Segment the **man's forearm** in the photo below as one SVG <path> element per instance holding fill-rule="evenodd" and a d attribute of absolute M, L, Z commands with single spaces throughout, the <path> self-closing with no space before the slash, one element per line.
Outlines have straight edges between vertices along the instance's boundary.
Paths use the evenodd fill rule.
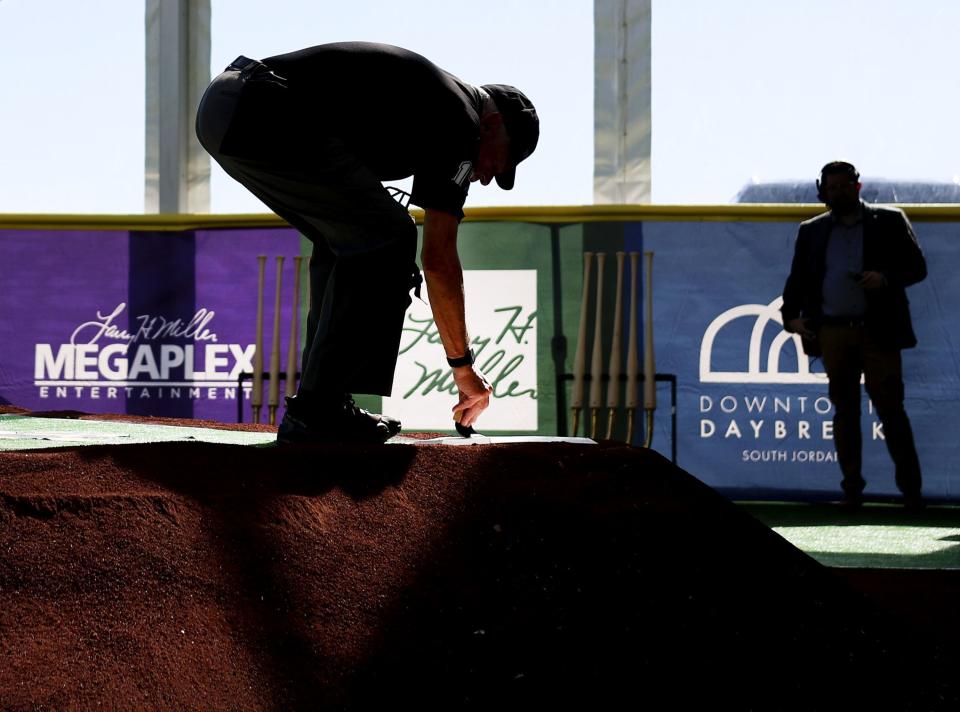
<path fill-rule="evenodd" d="M 468 335 L 466 329 L 462 269 L 458 261 L 445 265 L 442 269 L 424 270 L 430 303 L 435 323 L 447 356 L 451 358 L 462 356 L 466 353 L 468 346 Z"/>
<path fill-rule="evenodd" d="M 469 343 L 465 320 L 463 273 L 456 245 L 459 220 L 455 216 L 427 208 L 425 212 L 423 248 L 421 252 L 421 260 L 435 323 L 448 358 L 457 358 L 466 354 Z M 452 368 L 459 395 L 459 401 L 453 409 L 453 417 L 465 426 L 471 426 L 488 406 L 493 388 L 476 366 L 471 365 Z"/>
<path fill-rule="evenodd" d="M 465 355 L 468 347 L 468 337 L 465 319 L 463 273 L 456 245 L 458 225 L 458 220 L 452 215 L 427 209 L 424 224 L 424 242 L 421 258 L 435 324 L 448 357 L 455 358 Z"/>

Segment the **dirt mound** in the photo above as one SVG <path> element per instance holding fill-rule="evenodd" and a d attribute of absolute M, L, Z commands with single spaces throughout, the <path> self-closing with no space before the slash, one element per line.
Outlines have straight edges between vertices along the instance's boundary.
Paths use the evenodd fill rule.
<path fill-rule="evenodd" d="M 909 640 L 827 570 L 656 453 L 618 446 L 545 445 L 260 448 L 190 443 L 165 443 L 0 454 L 0 696 L 4 709 L 127 707 L 142 709 L 365 709 L 406 704 L 445 709 L 630 704 L 649 706 L 811 710 L 874 705 L 884 709 L 955 709 L 958 702 L 948 659 L 925 641 Z"/>

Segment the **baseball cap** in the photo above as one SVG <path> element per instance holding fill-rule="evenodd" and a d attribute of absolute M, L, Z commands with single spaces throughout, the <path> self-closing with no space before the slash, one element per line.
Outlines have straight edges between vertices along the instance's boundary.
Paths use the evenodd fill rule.
<path fill-rule="evenodd" d="M 539 121 L 535 108 L 526 95 L 512 85 L 490 84 L 480 87 L 490 95 L 504 119 L 505 127 L 510 138 L 511 154 L 511 166 L 505 171 L 495 177 L 497 183 L 503 190 L 510 190 L 514 186 L 516 169 L 516 165 L 532 154 L 537 145 L 539 134 Z"/>

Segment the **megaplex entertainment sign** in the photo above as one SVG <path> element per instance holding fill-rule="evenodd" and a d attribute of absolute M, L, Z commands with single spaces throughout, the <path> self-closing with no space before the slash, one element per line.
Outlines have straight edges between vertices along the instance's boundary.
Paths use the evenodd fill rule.
<path fill-rule="evenodd" d="M 710 323 L 702 338 L 699 357 L 699 378 L 701 386 L 698 396 L 699 440 L 722 443 L 727 450 L 734 450 L 737 460 L 744 463 L 766 463 L 775 462 L 818 463 L 837 462 L 833 446 L 833 406 L 827 394 L 827 379 L 823 371 L 812 371 L 810 360 L 803 352 L 799 337 L 783 331 L 779 309 L 783 300 L 779 297 L 769 304 L 746 304 L 726 310 Z M 714 367 L 718 343 L 722 340 L 725 350 L 730 351 L 730 342 L 721 333 L 726 329 L 744 334 L 733 322 L 752 318 L 746 356 L 746 370 L 720 370 Z M 872 440 L 883 440 L 882 426 L 874 416 L 870 436 Z M 786 360 L 795 365 L 792 371 L 781 367 Z M 733 343 L 742 349 L 743 341 L 734 339 Z M 735 356 L 742 363 L 742 351 Z M 873 415 L 872 404 L 868 404 L 868 412 Z M 766 358 L 761 357 L 766 346 Z"/>
<path fill-rule="evenodd" d="M 78 324 L 64 343 L 39 343 L 35 344 L 34 383 L 41 399 L 90 398 L 165 399 L 236 399 L 240 373 L 251 372 L 255 346 L 237 343 L 222 343 L 212 327 L 215 311 L 201 308 L 188 320 L 148 314 L 125 316 L 126 304 L 121 302 L 111 312 L 96 312 L 95 318 Z M 125 321 L 130 323 L 126 327 L 119 325 Z M 245 392 L 249 398 L 249 383 Z"/>

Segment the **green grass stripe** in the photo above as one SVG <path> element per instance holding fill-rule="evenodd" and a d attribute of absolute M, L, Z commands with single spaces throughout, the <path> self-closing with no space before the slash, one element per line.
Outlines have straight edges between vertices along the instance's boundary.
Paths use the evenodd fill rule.
<path fill-rule="evenodd" d="M 273 443 L 276 437 L 273 433 L 235 431 L 193 427 L 187 427 L 108 421 L 32 417 L 15 415 L 0 415 L 0 451 L 4 451 L 92 445 L 152 443 L 159 442 L 186 441 L 241 445 L 262 445 Z"/>

